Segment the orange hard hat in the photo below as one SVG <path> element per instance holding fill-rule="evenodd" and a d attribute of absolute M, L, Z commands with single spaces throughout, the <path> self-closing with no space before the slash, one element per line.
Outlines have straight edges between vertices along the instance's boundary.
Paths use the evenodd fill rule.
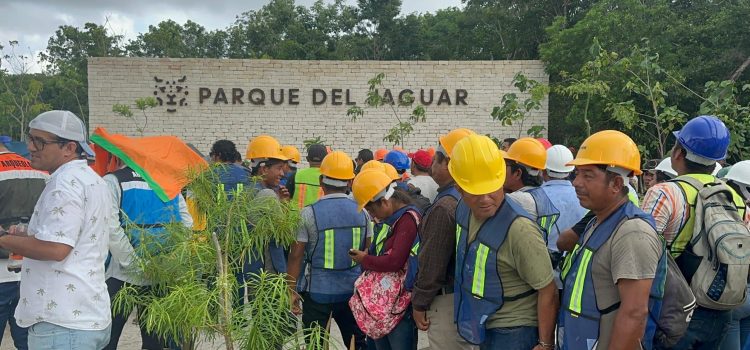
<path fill-rule="evenodd" d="M 540 170 L 544 170 L 546 167 L 547 152 L 542 143 L 536 139 L 528 137 L 524 137 L 517 140 L 511 145 L 504 156 L 505 158 L 516 162 L 525 166 Z"/>
<path fill-rule="evenodd" d="M 588 137 L 581 146 L 574 160 L 566 164 L 575 166 L 586 165 L 603 165 L 622 168 L 633 171 L 634 175 L 641 175 L 641 160 L 640 153 L 637 146 L 631 138 L 624 133 L 614 130 L 605 130 L 596 133 Z"/>
<path fill-rule="evenodd" d="M 339 180 L 352 180 L 355 176 L 353 163 L 350 157 L 345 153 L 341 151 L 335 151 L 328 154 L 323 160 L 320 166 L 320 173 L 326 177 Z"/>
<path fill-rule="evenodd" d="M 434 147 L 430 147 L 426 150 L 427 152 L 430 156 L 430 157 L 434 157 L 435 153 L 435 149 Z"/>
<path fill-rule="evenodd" d="M 388 152 L 388 150 L 383 148 L 376 150 L 376 151 L 374 155 L 374 159 L 378 161 L 383 161 L 383 160 L 385 156 Z"/>
<path fill-rule="evenodd" d="M 247 148 L 246 157 L 248 159 L 270 159 L 289 160 L 289 158 L 283 154 L 280 143 L 274 138 L 268 135 L 259 135 L 250 141 Z"/>
<path fill-rule="evenodd" d="M 382 172 L 373 169 L 360 172 L 354 179 L 352 186 L 352 194 L 360 212 L 369 202 L 383 198 L 389 198 L 389 188 L 391 195 L 393 190 L 392 180 Z"/>
<path fill-rule="evenodd" d="M 299 150 L 295 146 L 289 145 L 283 145 L 281 149 L 282 153 L 291 160 L 297 163 L 301 162 L 301 158 Z"/>
<path fill-rule="evenodd" d="M 396 169 L 390 164 L 382 162 L 376 160 L 372 160 L 365 163 L 361 168 L 360 172 L 367 170 L 377 170 L 383 172 L 390 177 L 392 181 L 400 180 L 401 178 Z"/>
<path fill-rule="evenodd" d="M 454 145 L 462 139 L 467 136 L 476 134 L 475 132 L 469 129 L 463 128 L 457 128 L 444 135 L 439 138 L 440 147 L 446 152 L 441 153 L 446 153 L 445 155 L 450 158 Z"/>

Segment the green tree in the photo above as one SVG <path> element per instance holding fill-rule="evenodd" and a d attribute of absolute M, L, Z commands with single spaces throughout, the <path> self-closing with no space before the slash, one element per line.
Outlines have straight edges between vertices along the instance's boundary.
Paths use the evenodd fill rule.
<path fill-rule="evenodd" d="M 547 36 L 544 28 L 553 23 L 556 17 L 567 23 L 575 22 L 595 1 L 591 0 L 577 1 L 539 0 L 520 1 L 516 0 L 467 0 L 464 12 L 467 19 L 466 25 L 471 29 L 471 36 L 475 44 L 474 59 L 538 59 L 538 45 L 546 41 Z"/>
<path fill-rule="evenodd" d="M 131 41 L 125 46 L 129 55 L 135 56 L 158 57 L 189 58 L 221 58 L 226 56 L 226 41 L 228 36 L 226 32 L 222 30 L 207 31 L 203 26 L 189 20 L 182 26 L 173 20 L 161 21 L 157 26 L 150 25 L 147 32 L 139 34 L 137 38 Z"/>
<path fill-rule="evenodd" d="M 47 74 L 55 76 L 53 87 L 63 91 L 51 94 L 58 96 L 60 104 L 56 104 L 55 108 L 74 110 L 84 121 L 88 121 L 88 78 L 87 63 L 89 57 L 98 57 L 121 56 L 125 53 L 121 49 L 122 35 L 111 35 L 104 26 L 93 23 L 87 23 L 81 28 L 67 25 L 59 27 L 49 40 L 46 50 L 40 54 L 39 58 L 45 65 Z"/>
<path fill-rule="evenodd" d="M 116 104 L 112 106 L 112 111 L 125 118 L 129 119 L 133 122 L 136 129 L 142 137 L 148 126 L 148 115 L 147 110 L 156 107 L 158 104 L 157 100 L 152 96 L 144 98 L 139 98 L 135 100 L 135 105 L 137 110 L 141 111 L 141 118 L 137 118 L 132 111 L 129 105 L 121 104 Z M 142 118 L 142 124 L 137 120 Z"/>
<path fill-rule="evenodd" d="M 165 242 L 157 242 L 145 234 L 141 236 L 145 239 L 136 250 L 139 268 L 152 286 L 145 294 L 130 286 L 124 288 L 115 296 L 114 310 L 128 314 L 135 306 L 143 309 L 140 320 L 148 330 L 168 339 L 176 340 L 182 349 L 191 350 L 201 338 L 213 339 L 218 336 L 223 338 L 223 347 L 228 350 L 239 348 L 248 350 L 281 348 L 283 344 L 291 344 L 298 349 L 303 338 L 308 337 L 308 349 L 319 349 L 318 343 L 327 344 L 326 332 L 317 327 L 312 330 L 297 331 L 290 310 L 290 298 L 285 275 L 263 272 L 253 277 L 247 285 L 238 285 L 235 274 L 240 273 L 247 258 L 259 259 L 271 240 L 285 246 L 292 243 L 300 218 L 292 204 L 281 202 L 274 198 L 257 196 L 257 191 L 239 189 L 228 194 L 220 186 L 216 167 L 190 176 L 191 182 L 187 189 L 200 212 L 205 214 L 205 229 L 194 232 L 178 223 L 165 226 Z M 248 302 L 243 304 L 237 294 L 238 288 L 246 288 L 249 295 Z"/>
<path fill-rule="evenodd" d="M 516 123 L 518 128 L 517 138 L 522 137 L 524 130 L 524 123 L 529 116 L 531 112 L 540 110 L 544 99 L 549 93 L 549 86 L 532 79 L 528 79 L 525 75 L 519 72 L 514 77 L 512 83 L 520 92 L 528 94 L 528 98 L 521 101 L 516 93 L 508 93 L 503 95 L 501 99 L 501 106 L 494 106 L 490 115 L 493 119 L 498 121 L 504 126 L 512 126 Z M 525 131 L 526 135 L 537 138 L 543 136 L 544 126 L 540 125 L 534 125 Z M 498 140 L 496 137 L 492 139 Z"/>
<path fill-rule="evenodd" d="M 296 5 L 293 0 L 273 0 L 260 9 L 242 13 L 227 30 L 228 36 L 228 56 L 232 58 L 265 58 L 288 59 L 336 59 L 345 58 L 338 44 L 340 37 L 351 30 L 355 23 L 353 19 L 355 11 L 342 0 L 337 0 L 330 4 L 326 4 L 319 0 L 309 8 Z"/>
<path fill-rule="evenodd" d="M 582 141 L 580 130 L 587 123 L 581 116 L 587 114 L 591 129 L 622 128 L 620 121 L 611 117 L 614 110 L 609 110 L 596 86 L 589 86 L 589 92 L 579 91 L 574 95 L 560 93 L 557 85 L 569 86 L 571 80 L 585 77 L 573 74 L 582 70 L 583 65 L 596 59 L 599 53 L 597 46 L 612 52 L 626 55 L 645 38 L 652 53 L 658 56 L 658 65 L 675 78 L 682 88 L 670 90 L 667 103 L 688 115 L 696 116 L 703 100 L 697 97 L 695 92 L 702 92 L 707 81 L 728 79 L 734 76 L 737 81 L 747 80 L 748 72 L 740 68 L 750 55 L 750 33 L 734 27 L 750 14 L 750 3 L 742 1 L 715 2 L 711 1 L 621 0 L 599 0 L 575 22 L 559 16 L 547 29 L 548 40 L 539 46 L 540 56 L 546 64 L 553 90 L 550 100 L 550 123 L 558 126 L 550 130 L 552 139 L 575 143 Z M 587 78 L 613 83 L 607 93 L 609 101 L 628 101 L 632 91 L 627 91 L 618 76 L 607 76 L 605 72 L 596 72 L 596 67 L 588 67 L 592 74 Z M 660 152 L 656 146 L 651 152 Z"/>
<path fill-rule="evenodd" d="M 394 145 L 403 145 L 409 136 L 413 131 L 416 124 L 426 121 L 426 111 L 422 105 L 418 105 L 412 109 L 406 118 L 401 115 L 402 108 L 411 108 L 414 104 L 415 98 L 410 94 L 403 94 L 398 101 L 394 101 L 392 96 L 388 96 L 380 93 L 379 89 L 384 88 L 383 81 L 385 78 L 385 73 L 379 73 L 368 81 L 368 91 L 365 103 L 368 108 L 383 108 L 390 109 L 390 111 L 397 121 L 397 123 L 389 129 L 383 140 L 391 143 Z M 365 110 L 358 106 L 353 106 L 347 110 L 347 115 L 353 122 L 365 115 Z"/>
<path fill-rule="evenodd" d="M 660 64 L 658 54 L 653 53 L 649 47 L 635 46 L 629 56 L 614 62 L 613 68 L 616 74 L 621 76 L 622 90 L 630 94 L 629 99 L 620 102 L 612 101 L 608 103 L 605 111 L 611 113 L 615 120 L 621 123 L 626 130 L 631 131 L 637 143 L 641 148 L 641 153 L 650 158 L 660 158 L 666 156 L 669 147 L 668 142 L 673 130 L 679 129 L 686 120 L 687 114 L 678 108 L 674 98 L 670 99 L 670 95 L 682 92 L 683 86 L 680 79 L 675 77 L 676 73 L 667 71 Z"/>
<path fill-rule="evenodd" d="M 710 81 L 705 84 L 705 98 L 701 104 L 699 114 L 705 114 L 714 115 L 721 119 L 727 126 L 730 131 L 731 143 L 729 149 L 729 155 L 728 159 L 731 161 L 739 161 L 748 159 L 748 140 L 750 140 L 750 84 L 746 84 L 740 87 L 736 82 L 730 80 L 720 81 Z"/>
<path fill-rule="evenodd" d="M 37 74 L 29 74 L 29 62 L 30 56 L 17 52 L 19 44 L 17 41 L 9 41 L 7 49 L 0 44 L 0 102 L 0 118 L 3 122 L 0 132 L 23 141 L 27 132 L 28 122 L 39 113 L 52 109 L 49 104 L 43 102 L 40 98 L 43 87 L 42 81 L 44 76 Z"/>
<path fill-rule="evenodd" d="M 351 40 L 353 48 L 353 55 L 358 59 L 380 60 L 387 59 L 393 59 L 392 48 L 399 43 L 393 38 L 406 33 L 399 33 L 400 28 L 397 24 L 398 20 L 397 18 L 401 10 L 401 0 L 357 0 L 358 10 L 357 23 L 352 35 Z"/>

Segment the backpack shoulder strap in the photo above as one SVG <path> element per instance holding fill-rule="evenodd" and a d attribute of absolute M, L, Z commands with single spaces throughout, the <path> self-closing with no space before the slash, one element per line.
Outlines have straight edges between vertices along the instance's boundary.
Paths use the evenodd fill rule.
<path fill-rule="evenodd" d="M 670 181 L 677 182 L 681 182 L 686 183 L 694 188 L 699 191 L 704 187 L 704 184 L 700 181 L 690 176 L 683 175 L 678 177 Z"/>

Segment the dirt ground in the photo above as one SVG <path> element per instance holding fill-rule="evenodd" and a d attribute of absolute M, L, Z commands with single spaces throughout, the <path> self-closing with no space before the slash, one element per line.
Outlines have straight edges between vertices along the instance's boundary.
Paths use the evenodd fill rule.
<path fill-rule="evenodd" d="M 119 342 L 118 349 L 125 350 L 140 350 L 140 334 L 137 326 L 132 322 L 133 316 L 131 315 L 130 321 L 126 324 Z M 331 349 L 334 350 L 345 349 L 341 341 L 341 337 L 337 327 L 334 322 L 331 328 L 331 335 L 333 342 Z M 9 328 L 6 326 L 3 338 L 2 344 L 0 344 L 0 350 L 11 350 L 15 349 L 9 332 Z M 199 345 L 198 349 L 203 350 L 215 350 L 222 349 L 223 342 L 217 340 L 216 343 L 203 343 Z M 418 349 L 429 349 L 429 344 L 425 332 L 419 331 Z"/>

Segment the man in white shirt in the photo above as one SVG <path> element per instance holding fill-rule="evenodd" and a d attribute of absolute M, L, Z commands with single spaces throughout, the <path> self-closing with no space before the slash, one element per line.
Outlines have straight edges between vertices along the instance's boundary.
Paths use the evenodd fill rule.
<path fill-rule="evenodd" d="M 87 144 L 87 133 L 83 122 L 70 111 L 50 111 L 41 114 L 30 122 L 27 142 L 31 155 L 31 167 L 49 172 L 51 176 L 34 209 L 27 232 L 13 225 L 9 230 L 11 234 L 0 237 L 0 247 L 4 248 L 24 256 L 20 290 L 20 300 L 14 316 L 21 327 L 28 327 L 28 343 L 30 349 L 101 349 L 109 342 L 111 321 L 110 306 L 104 275 L 104 263 L 107 256 L 110 233 L 117 227 L 117 209 L 106 184 L 88 165 L 82 154 L 93 154 Z"/>
<path fill-rule="evenodd" d="M 429 172 L 432 162 L 432 158 L 427 151 L 419 150 L 414 153 L 409 155 L 412 160 L 410 170 L 412 175 L 408 183 L 410 185 L 420 189 L 422 195 L 428 198 L 431 204 L 433 203 L 437 195 L 438 185 L 430 175 Z"/>

